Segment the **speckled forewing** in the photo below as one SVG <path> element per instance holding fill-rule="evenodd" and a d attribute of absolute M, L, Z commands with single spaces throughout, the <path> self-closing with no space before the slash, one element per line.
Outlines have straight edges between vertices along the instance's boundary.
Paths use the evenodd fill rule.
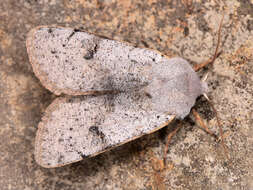
<path fill-rule="evenodd" d="M 37 162 L 44 167 L 57 167 L 81 160 L 85 157 L 94 156 L 106 150 L 137 138 L 145 134 L 148 134 L 159 129 L 169 123 L 174 117 L 154 110 L 150 106 L 150 98 L 141 93 L 136 93 L 132 94 L 126 93 L 122 93 L 117 95 L 89 96 L 78 98 L 64 99 L 66 98 L 59 98 L 49 106 L 45 115 L 39 125 L 39 128 L 37 132 L 35 146 L 35 157 Z"/>
<path fill-rule="evenodd" d="M 27 47 L 30 60 L 33 66 L 33 70 L 44 86 L 53 92 L 57 94 L 65 93 L 66 94 L 76 95 L 94 91 L 119 90 L 129 90 L 129 88 L 135 88 L 146 84 L 149 79 L 149 75 L 148 68 L 160 61 L 167 59 L 157 52 L 147 49 L 137 48 L 122 42 L 107 39 L 96 36 L 92 34 L 69 28 L 39 27 L 30 32 L 27 39 Z"/>

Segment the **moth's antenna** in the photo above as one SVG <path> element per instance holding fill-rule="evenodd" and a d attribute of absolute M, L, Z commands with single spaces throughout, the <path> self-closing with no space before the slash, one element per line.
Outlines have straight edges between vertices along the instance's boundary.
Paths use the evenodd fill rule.
<path fill-rule="evenodd" d="M 226 157 L 229 159 L 229 155 L 227 149 L 227 148 L 224 142 L 223 132 L 220 118 L 217 111 L 214 106 L 210 99 L 207 99 L 215 114 L 216 120 L 217 118 L 217 122 L 219 129 L 220 137 L 222 146 L 223 146 Z"/>
<path fill-rule="evenodd" d="M 209 98 L 206 93 L 203 93 L 203 95 L 207 100 L 211 106 L 215 114 L 215 118 L 216 117 L 219 129 L 220 136 L 222 145 L 224 149 L 225 155 L 226 153 L 227 158 L 229 158 L 228 155 L 227 151 L 227 147 L 225 145 L 224 141 L 223 132 L 219 116 L 218 117 L 218 113 L 213 104 Z M 202 80 L 204 83 L 207 80 L 208 74 L 207 72 L 203 77 Z M 197 111 L 193 110 L 193 112 L 195 116 L 197 116 L 197 113 L 194 113 L 195 112 Z"/>
<path fill-rule="evenodd" d="M 203 63 L 198 64 L 194 66 L 194 70 L 197 71 L 209 64 L 212 64 L 216 59 L 217 58 L 219 57 L 222 52 L 221 50 L 220 52 L 218 51 L 219 49 L 221 38 L 221 30 L 223 22 L 224 16 L 224 15 L 223 13 L 222 19 L 221 19 L 218 31 L 218 37 L 217 44 L 213 58 Z"/>
<path fill-rule="evenodd" d="M 218 37 L 217 44 L 213 58 L 201 64 L 198 64 L 194 66 L 194 70 L 197 71 L 209 64 L 212 64 L 215 60 L 218 56 L 219 57 L 222 52 L 221 50 L 219 53 L 219 49 L 221 38 L 221 30 L 224 18 L 224 13 L 221 20 L 218 31 Z M 222 127 L 218 113 L 210 99 L 208 97 L 206 93 L 203 93 L 203 96 L 207 99 L 213 110 L 215 114 L 217 121 L 219 129 L 220 136 L 221 138 L 221 142 L 225 153 L 227 158 L 229 158 L 227 150 L 227 147 L 225 145 L 224 140 Z M 207 78 L 208 74 L 207 74 L 203 77 L 202 81 L 205 81 Z"/>

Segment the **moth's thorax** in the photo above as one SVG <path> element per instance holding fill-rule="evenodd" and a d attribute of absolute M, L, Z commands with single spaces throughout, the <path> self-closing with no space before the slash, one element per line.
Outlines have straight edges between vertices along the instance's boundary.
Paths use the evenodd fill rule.
<path fill-rule="evenodd" d="M 195 103 L 196 98 L 200 95 L 207 91 L 207 84 L 201 81 L 198 76 L 195 72 L 191 67 L 187 61 L 181 58 L 173 58 L 168 61 L 160 64 L 160 66 L 155 68 L 152 73 L 151 81 L 147 87 L 145 87 L 145 91 L 152 99 L 152 105 L 156 111 L 166 112 L 170 114 L 175 114 L 179 118 L 183 118 L 188 115 L 192 107 Z M 165 64 L 169 64 L 172 66 L 170 67 Z"/>

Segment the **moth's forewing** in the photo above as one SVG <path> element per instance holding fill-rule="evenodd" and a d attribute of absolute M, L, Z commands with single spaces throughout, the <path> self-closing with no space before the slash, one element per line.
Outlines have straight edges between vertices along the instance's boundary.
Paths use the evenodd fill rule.
<path fill-rule="evenodd" d="M 86 157 L 90 157 L 135 139 L 143 135 L 151 133 L 167 125 L 175 116 L 164 113 L 157 112 L 150 107 L 150 99 L 142 93 L 128 94 L 122 93 L 115 95 L 92 96 L 69 98 L 71 99 L 61 98 L 56 99 L 48 108 L 45 115 L 39 125 L 35 142 L 35 159 L 42 167 L 58 167 L 81 160 Z"/>
<path fill-rule="evenodd" d="M 150 79 L 149 71 L 152 66 L 162 61 L 169 60 L 157 52 L 149 49 L 137 48 L 126 43 L 102 38 L 92 34 L 69 28 L 43 27 L 39 27 L 34 29 L 28 34 L 27 43 L 28 54 L 35 73 L 45 87 L 56 94 L 63 94 L 76 95 L 91 94 L 98 91 L 104 91 L 119 90 L 124 91 L 146 85 Z"/>

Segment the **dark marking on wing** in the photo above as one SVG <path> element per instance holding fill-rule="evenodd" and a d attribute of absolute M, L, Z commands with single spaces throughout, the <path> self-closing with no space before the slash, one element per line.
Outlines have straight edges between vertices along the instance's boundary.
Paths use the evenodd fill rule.
<path fill-rule="evenodd" d="M 78 32 L 83 32 L 81 30 L 77 29 L 73 29 L 72 33 L 67 37 L 67 41 L 66 44 L 61 45 L 64 47 L 65 47 L 71 38 Z"/>
<path fill-rule="evenodd" d="M 75 28 L 74 31 L 75 32 L 84 32 L 80 29 Z"/>
<path fill-rule="evenodd" d="M 84 159 L 88 157 L 89 156 L 87 156 L 83 153 L 79 151 L 77 152 L 82 158 L 83 159 Z"/>
<path fill-rule="evenodd" d="M 53 32 L 52 28 L 49 28 L 48 31 L 48 33 L 52 33 Z"/>
<path fill-rule="evenodd" d="M 88 49 L 86 54 L 84 55 L 84 59 L 89 60 L 93 58 L 95 53 L 97 52 L 97 48 L 98 46 L 96 43 L 93 49 Z"/>
<path fill-rule="evenodd" d="M 64 158 L 63 154 L 62 156 L 61 154 L 58 158 L 58 163 L 62 163 Z"/>
<path fill-rule="evenodd" d="M 145 95 L 149 98 L 151 99 L 152 98 L 151 94 L 150 94 L 146 92 L 145 91 Z"/>
<path fill-rule="evenodd" d="M 54 54 L 56 53 L 56 50 L 51 50 L 51 53 Z"/>
<path fill-rule="evenodd" d="M 101 139 L 103 143 L 105 140 L 105 135 L 102 131 L 101 132 L 97 126 L 91 126 L 89 129 L 89 131 L 97 136 L 99 136 Z"/>
<path fill-rule="evenodd" d="M 74 29 L 70 35 L 68 36 L 67 41 L 68 41 L 73 37 L 75 33 L 80 32 L 82 32 L 78 29 Z"/>

